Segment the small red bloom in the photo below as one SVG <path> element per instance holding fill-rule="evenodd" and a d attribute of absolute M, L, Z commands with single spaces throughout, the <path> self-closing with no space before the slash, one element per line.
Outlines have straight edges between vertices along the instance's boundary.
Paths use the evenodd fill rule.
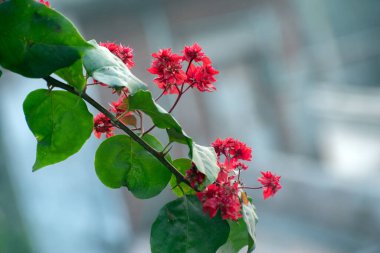
<path fill-rule="evenodd" d="M 238 160 L 242 160 L 251 161 L 252 157 L 252 149 L 249 147 L 244 143 L 238 140 L 229 137 L 223 140 L 222 140 L 218 138 L 212 144 L 216 153 L 217 153 L 218 157 L 222 154 L 231 159 L 232 161 L 230 162 L 235 162 L 235 164 Z M 238 165 L 242 165 L 240 164 L 236 164 L 236 166 Z M 243 168 L 245 167 L 247 166 L 243 166 Z"/>
<path fill-rule="evenodd" d="M 189 71 L 188 69 L 186 83 L 187 83 L 193 87 L 195 87 L 201 92 L 206 92 L 204 91 L 210 92 L 214 90 L 216 90 L 216 89 L 212 84 L 217 81 L 216 80 L 214 76 L 219 73 L 219 72 L 212 67 L 212 64 L 209 58 L 205 56 L 202 60 L 203 64 L 202 66 L 196 66 L 192 64 L 189 67 Z"/>
<path fill-rule="evenodd" d="M 125 65 L 130 69 L 136 64 L 133 61 L 134 56 L 133 53 L 133 49 L 127 46 L 125 46 L 121 44 L 118 45 L 112 42 L 106 42 L 104 43 L 100 42 L 99 45 L 102 46 L 106 48 L 113 54 L 122 60 Z"/>
<path fill-rule="evenodd" d="M 227 219 L 236 220 L 242 217 L 241 210 L 241 204 L 238 195 L 238 183 L 236 182 L 232 185 L 229 181 L 222 184 L 216 183 L 209 185 L 205 190 L 201 192 L 197 192 L 197 196 L 203 205 L 203 210 L 206 214 L 208 212 L 212 219 L 217 213 L 218 209 L 222 210 L 221 211 L 222 219 Z"/>
<path fill-rule="evenodd" d="M 117 101 L 113 101 L 111 104 L 110 112 L 111 111 L 115 113 L 116 113 L 116 117 L 118 117 L 125 113 L 127 111 L 127 107 L 128 107 L 123 98 L 119 98 Z"/>
<path fill-rule="evenodd" d="M 43 4 L 48 7 L 50 8 L 51 7 L 49 1 L 39 0 L 39 3 Z"/>
<path fill-rule="evenodd" d="M 261 172 L 262 176 L 258 180 L 263 186 L 263 193 L 264 199 L 267 199 L 269 197 L 274 196 L 276 192 L 282 188 L 282 187 L 279 182 L 281 177 L 271 173 L 272 172 L 268 171 L 266 172 Z"/>
<path fill-rule="evenodd" d="M 158 87 L 165 90 L 165 94 L 169 93 L 170 94 L 177 94 L 179 93 L 177 85 L 182 85 L 186 79 L 186 73 L 183 71 L 181 63 L 182 61 L 182 57 L 172 52 L 170 48 L 166 49 L 161 49 L 156 53 L 151 54 L 156 59 L 152 61 L 151 68 L 148 69 L 149 72 L 158 76 L 154 80 Z"/>
<path fill-rule="evenodd" d="M 196 187 L 200 186 L 204 181 L 205 177 L 205 175 L 199 171 L 196 167 L 194 163 L 193 163 L 191 168 L 190 169 L 186 171 L 186 177 L 189 181 L 191 185 L 193 188 Z"/>
<path fill-rule="evenodd" d="M 182 51 L 184 55 L 183 58 L 183 60 L 185 60 L 189 62 L 193 60 L 196 62 L 198 62 L 202 60 L 204 56 L 204 52 L 202 52 L 202 48 L 196 43 L 195 43 L 191 46 L 185 46 L 184 50 Z"/>
<path fill-rule="evenodd" d="M 112 132 L 114 129 L 113 124 L 112 126 L 111 120 L 102 113 L 100 113 L 96 115 L 94 119 L 94 135 L 99 139 L 104 132 L 106 134 L 106 138 L 108 138 L 114 135 L 114 133 Z"/>

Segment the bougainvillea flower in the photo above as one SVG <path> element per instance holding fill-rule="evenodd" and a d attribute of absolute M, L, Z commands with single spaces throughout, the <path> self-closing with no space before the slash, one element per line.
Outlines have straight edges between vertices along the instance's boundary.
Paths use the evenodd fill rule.
<path fill-rule="evenodd" d="M 222 154 L 232 159 L 236 166 L 241 165 L 241 164 L 236 163 L 239 160 L 251 161 L 252 157 L 252 149 L 249 147 L 244 143 L 238 140 L 229 137 L 223 140 L 218 138 L 212 144 L 216 153 L 217 153 L 218 157 Z"/>
<path fill-rule="evenodd" d="M 215 183 L 208 186 L 205 190 L 201 192 L 197 192 L 197 196 L 203 205 L 203 212 L 208 213 L 212 219 L 217 213 L 218 209 L 222 210 L 221 211 L 222 219 L 227 219 L 236 220 L 242 217 L 241 210 L 241 204 L 238 195 L 238 184 L 236 181 L 232 186 L 229 181 L 220 185 Z"/>
<path fill-rule="evenodd" d="M 279 182 L 281 177 L 271 173 L 272 172 L 268 171 L 266 172 L 261 172 L 262 176 L 258 180 L 263 186 L 263 193 L 264 199 L 266 199 L 270 197 L 275 195 L 276 192 L 282 188 L 282 187 Z"/>
<path fill-rule="evenodd" d="M 185 72 L 183 71 L 181 63 L 182 61 L 182 57 L 172 52 L 170 48 L 166 49 L 160 49 L 157 53 L 153 53 L 151 57 L 156 58 L 152 62 L 151 68 L 147 69 L 151 74 L 157 75 L 154 81 L 158 86 L 161 89 L 165 90 L 165 95 L 166 93 L 173 94 L 178 94 L 179 92 L 177 86 L 183 84 L 187 77 Z"/>
<path fill-rule="evenodd" d="M 103 133 L 107 134 L 106 135 L 106 138 L 108 138 L 114 135 L 113 131 L 114 129 L 114 128 L 110 119 L 102 113 L 100 113 L 96 115 L 94 119 L 94 136 L 95 134 L 96 138 L 100 138 Z"/>
<path fill-rule="evenodd" d="M 189 62 L 193 60 L 196 62 L 198 62 L 202 60 L 204 56 L 204 52 L 202 52 L 202 48 L 196 43 L 195 43 L 191 46 L 185 46 L 184 50 L 182 51 L 183 55 L 183 60 L 187 61 Z"/>
<path fill-rule="evenodd" d="M 212 84 L 217 81 L 216 80 L 214 76 L 219 73 L 219 72 L 212 67 L 212 64 L 209 58 L 205 56 L 202 60 L 203 64 L 202 66 L 196 66 L 193 64 L 190 65 L 188 70 L 187 73 L 186 83 L 187 83 L 193 87 L 197 88 L 200 92 L 206 92 L 204 91 L 210 92 L 216 90 L 216 89 Z"/>

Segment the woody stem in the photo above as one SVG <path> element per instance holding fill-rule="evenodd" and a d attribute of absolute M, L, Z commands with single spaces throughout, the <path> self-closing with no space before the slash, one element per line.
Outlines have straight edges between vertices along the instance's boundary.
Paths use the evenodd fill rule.
<path fill-rule="evenodd" d="M 49 76 L 44 78 L 48 85 L 51 86 L 60 88 L 80 97 L 110 119 L 113 125 L 119 128 L 128 135 L 135 141 L 139 144 L 147 151 L 153 155 L 157 159 L 173 174 L 174 174 L 178 181 L 185 183 L 191 187 L 190 182 L 166 159 L 160 152 L 156 150 L 147 143 L 135 133 L 131 129 L 125 125 L 117 118 L 110 112 L 96 101 L 84 92 L 78 92 L 72 87 L 54 78 Z M 199 191 L 198 188 L 194 190 Z"/>

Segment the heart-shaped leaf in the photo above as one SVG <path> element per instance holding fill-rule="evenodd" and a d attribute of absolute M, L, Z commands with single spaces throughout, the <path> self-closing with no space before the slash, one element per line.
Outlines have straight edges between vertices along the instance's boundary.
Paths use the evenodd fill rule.
<path fill-rule="evenodd" d="M 229 224 L 218 215 L 211 219 L 208 215 L 204 214 L 202 210 L 202 206 L 196 196 L 187 196 L 168 203 L 161 209 L 158 216 L 152 226 L 151 233 L 151 251 L 154 253 L 193 253 L 197 252 L 202 253 L 215 253 L 220 246 L 226 242 L 229 232 Z"/>
<path fill-rule="evenodd" d="M 43 89 L 39 89 L 30 93 L 26 98 L 23 105 L 24 112 L 26 119 L 28 125 L 38 142 L 37 147 L 37 154 L 36 161 L 33 167 L 34 171 L 39 169 L 45 166 L 53 164 L 64 160 L 78 151 L 90 136 L 93 128 L 93 116 L 89 112 L 85 103 L 81 98 L 65 91 L 51 91 Z"/>
<path fill-rule="evenodd" d="M 159 194 L 166 186 L 170 180 L 171 174 L 169 170 L 155 157 L 134 141 L 130 137 L 123 135 L 117 135 L 106 140 L 100 145 L 96 153 L 95 162 L 95 167 L 98 178 L 107 186 L 113 188 L 118 188 L 125 186 L 132 192 L 135 197 L 144 199 L 153 197 Z M 154 136 L 146 134 L 143 138 L 148 144 L 157 150 L 162 150 L 163 148 L 160 142 Z"/>

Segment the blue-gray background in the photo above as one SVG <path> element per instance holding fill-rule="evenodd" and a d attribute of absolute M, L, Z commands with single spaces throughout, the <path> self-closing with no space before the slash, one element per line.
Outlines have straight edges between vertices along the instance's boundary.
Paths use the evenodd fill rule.
<path fill-rule="evenodd" d="M 216 0 L 212 1 L 192 0 L 65 1 L 51 0 L 52 6 L 72 19 L 87 39 L 121 42 L 135 48 L 135 64 L 134 73 L 146 82 L 152 84 L 152 76 L 146 70 L 150 65 L 152 52 L 169 47 L 178 52 L 186 45 L 199 42 L 220 72 L 215 93 L 190 92 L 174 113 L 189 134 L 200 144 L 207 145 L 216 138 L 231 136 L 240 139 L 253 147 L 254 159 L 244 177 L 245 182 L 254 186 L 260 170 L 269 169 L 281 175 L 283 188 L 276 197 L 264 202 L 260 192 L 252 192 L 260 219 L 257 229 L 257 253 L 287 252 L 298 253 L 380 253 L 380 0 Z M 0 253 L 124 253 L 149 253 L 149 228 L 160 207 L 173 197 L 167 188 L 161 196 L 147 201 L 136 200 L 125 189 L 111 190 L 102 185 L 96 177 L 93 165 L 94 153 L 100 141 L 92 137 L 80 152 L 61 164 L 49 167 L 35 173 L 30 172 L 35 154 L 35 140 L 26 125 L 22 111 L 22 102 L 29 91 L 46 86 L 42 81 L 29 79 L 4 71 L 0 88 Z M 91 94 L 103 101 L 105 105 L 112 99 L 108 90 L 92 89 Z M 168 109 L 175 97 L 167 97 L 160 102 Z M 179 148 L 175 155 L 185 154 L 186 150 Z"/>

